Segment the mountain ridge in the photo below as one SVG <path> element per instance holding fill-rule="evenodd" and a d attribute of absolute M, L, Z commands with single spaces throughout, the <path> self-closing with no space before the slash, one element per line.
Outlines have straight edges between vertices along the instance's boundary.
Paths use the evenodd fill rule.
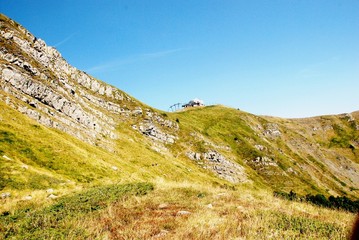
<path fill-rule="evenodd" d="M 68 64 L 58 51 L 48 46 L 14 21 L 0 13 L 0 239 L 225 239 L 293 239 L 342 239 L 347 236 L 355 214 L 339 209 L 328 209 L 302 202 L 306 195 L 318 200 L 329 199 L 357 204 L 359 195 L 359 112 L 299 119 L 260 116 L 219 105 L 188 109 L 173 113 L 156 110 L 118 89 L 94 78 Z M 289 196 L 293 202 L 277 196 Z"/>
<path fill-rule="evenodd" d="M 151 108 L 118 89 L 94 78 L 68 64 L 57 50 L 47 46 L 43 40 L 37 38 L 20 25 L 1 14 L 0 85 L 0 98 L 7 105 L 41 124 L 64 132 L 94 146 L 99 146 L 112 154 L 121 154 L 118 149 L 118 143 L 123 139 L 137 137 L 143 140 L 145 145 L 164 159 L 178 159 L 185 164 L 189 164 L 234 184 L 245 182 L 268 184 L 275 189 L 303 188 L 303 192 L 324 192 L 335 195 L 346 194 L 350 196 L 358 196 L 359 183 L 358 150 L 359 146 L 358 135 L 358 112 L 333 116 L 320 116 L 298 119 L 289 119 L 267 116 L 258 116 L 222 106 L 212 106 L 191 109 L 182 112 L 168 113 Z"/>

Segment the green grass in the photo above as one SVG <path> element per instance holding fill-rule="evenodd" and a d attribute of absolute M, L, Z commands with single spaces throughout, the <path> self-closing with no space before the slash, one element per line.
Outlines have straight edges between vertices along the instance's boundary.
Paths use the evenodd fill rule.
<path fill-rule="evenodd" d="M 84 239 L 88 234 L 86 229 L 72 223 L 86 217 L 96 214 L 101 210 L 118 201 L 128 196 L 142 196 L 153 190 L 153 185 L 149 183 L 137 183 L 133 184 L 116 185 L 96 187 L 83 192 L 70 196 L 62 197 L 53 204 L 47 207 L 38 209 L 34 209 L 31 205 L 20 208 L 13 213 L 7 212 L 3 212 L 0 218 L 0 230 L 3 234 L 3 239 L 11 238 L 12 239 L 60 239 L 79 238 Z"/>
<path fill-rule="evenodd" d="M 322 239 L 342 239 L 346 238 L 346 233 L 340 225 L 328 223 L 314 219 L 306 217 L 300 216 L 293 216 L 283 213 L 275 211 L 260 211 L 258 214 L 259 218 L 267 219 L 269 224 L 265 229 L 269 229 L 270 230 L 275 229 L 276 233 L 272 231 L 271 232 L 275 238 L 307 239 L 318 239 L 319 236 L 321 240 Z M 264 238 L 270 234 L 270 232 L 262 231 L 258 231 L 258 238 Z"/>
<path fill-rule="evenodd" d="M 119 101 L 110 96 L 104 96 L 77 85 L 77 95 L 82 90 L 105 101 L 112 101 L 130 111 L 140 106 L 145 114 L 139 116 L 114 114 L 89 103 L 95 109 L 115 120 L 117 125 L 115 132 L 120 138 L 114 140 L 98 138 L 94 146 L 54 129 L 45 127 L 19 113 L 0 101 L 0 192 L 11 192 L 11 197 L 0 200 L 0 238 L 25 239 L 144 239 L 156 237 L 163 229 L 168 231 L 167 239 L 234 239 L 241 238 L 252 239 L 282 238 L 343 239 L 354 215 L 337 211 L 329 211 L 298 203 L 291 203 L 273 198 L 268 192 L 278 189 L 285 191 L 293 189 L 300 194 L 330 192 L 334 194 L 349 192 L 357 197 L 357 183 L 331 169 L 332 162 L 347 159 L 358 163 L 358 133 L 353 122 L 349 123 L 347 118 L 331 116 L 314 119 L 292 120 L 261 116 L 257 116 L 223 106 L 211 106 L 170 113 L 155 110 L 134 99 Z M 188 151 L 204 153 L 213 150 L 244 167 L 248 182 L 241 184 L 228 183 L 185 156 Z M 180 131 L 163 127 L 154 120 L 155 124 L 164 132 L 178 137 L 175 144 L 158 144 L 132 128 L 133 124 L 139 124 L 147 118 L 145 109 L 150 109 L 162 118 L 179 123 Z M 30 56 L 19 48 L 13 40 L 0 39 L 0 44 L 5 46 L 9 52 L 22 57 L 50 79 L 57 79 L 56 75 L 50 68 L 46 69 Z M 13 29 L 18 36 L 29 40 L 28 36 L 15 30 L 20 26 L 0 14 L 1 30 Z M 269 123 L 277 124 L 282 134 L 278 137 L 269 137 L 263 132 Z M 265 156 L 275 161 L 278 166 L 262 166 L 253 164 L 252 159 Z M 16 108 L 25 104 L 7 93 L 0 91 L 0 99 L 10 98 Z M 330 129 L 324 134 L 311 133 L 312 123 Z M 182 217 L 176 216 L 178 210 L 190 210 L 192 215 Z M 40 81 L 49 86 L 53 84 L 33 75 L 34 81 Z M 58 198 L 54 200 L 48 198 L 50 187 Z M 157 209 L 160 203 L 169 203 L 168 209 Z M 97 146 L 104 146 L 106 140 L 110 143 L 107 150 Z M 28 194 L 34 198 L 29 201 L 23 200 Z M 154 186 L 148 183 L 128 184 L 134 182 L 154 182 Z M 255 145 L 263 145 L 265 150 L 258 150 Z M 6 60 L 0 60 L 0 64 L 7 66 Z M 289 168 L 293 168 L 296 174 L 287 172 Z M 126 98 L 128 94 L 118 91 Z M 213 204 L 213 208 L 207 208 L 208 204 Z M 25 70 L 13 65 L 19 71 Z M 77 82 L 69 76 L 69 81 Z M 320 143 L 320 151 L 315 148 Z"/>
<path fill-rule="evenodd" d="M 195 152 L 205 152 L 214 148 L 211 144 L 205 142 L 211 142 L 218 146 L 229 146 L 231 150 L 229 153 L 220 149 L 218 151 L 233 160 L 246 167 L 246 171 L 250 173 L 251 180 L 258 184 L 264 183 L 278 190 L 285 189 L 290 190 L 294 188 L 299 192 L 306 193 L 324 193 L 326 189 L 319 187 L 310 174 L 300 169 L 300 164 L 310 165 L 317 175 L 323 174 L 317 168 L 329 170 L 323 163 L 305 152 L 311 153 L 311 149 L 299 149 L 303 153 L 298 153 L 288 146 L 287 140 L 295 138 L 307 145 L 313 144 L 312 139 L 307 141 L 306 136 L 299 135 L 299 132 L 305 124 L 297 124 L 295 121 L 276 118 L 259 117 L 237 110 L 221 106 L 211 106 L 202 108 L 195 108 L 179 112 L 169 114 L 169 118 L 173 120 L 179 119 L 181 132 L 180 141 L 171 149 L 175 152 L 179 153 L 188 151 L 188 145 L 191 145 L 191 150 Z M 263 140 L 263 130 L 254 130 L 259 126 L 265 127 L 269 123 L 276 123 L 282 131 L 282 136 L 274 139 Z M 338 177 L 333 174 L 330 171 L 325 175 L 329 174 L 328 178 L 319 177 L 339 193 L 342 193 L 342 187 L 346 188 L 348 184 Z M 262 157 L 266 156 L 275 160 L 278 166 L 269 168 L 250 164 L 248 165 L 244 162 L 249 162 L 257 157 Z M 294 169 L 297 173 L 289 176 L 282 174 L 289 168 Z M 265 147 L 265 151 L 260 151 L 253 146 L 259 144 Z M 202 137 L 192 137 L 189 133 L 194 132 Z M 335 122 L 337 118 L 330 118 L 331 121 Z M 353 139 L 353 136 L 349 136 L 348 139 Z M 341 184 L 337 186 L 336 182 Z M 312 165 L 312 161 L 316 166 Z M 307 156 L 310 156 L 307 161 Z"/>
<path fill-rule="evenodd" d="M 240 237 L 247 239 L 309 239 L 344 239 L 348 234 L 348 228 L 355 215 L 343 212 L 323 209 L 302 203 L 292 202 L 274 198 L 267 192 L 248 186 L 242 186 L 237 189 L 227 189 L 185 182 L 165 182 L 157 179 L 154 184 L 144 183 L 119 184 L 95 187 L 57 199 L 46 206 L 36 205 L 30 202 L 22 202 L 15 211 L 3 212 L 0 216 L 0 239 L 149 239 L 158 235 L 161 231 L 166 230 L 168 239 L 236 239 Z M 192 213 L 187 216 L 178 216 L 176 212 L 185 210 Z M 157 207 L 164 203 L 168 205 L 164 208 Z M 213 204 L 211 208 L 206 207 L 209 203 Z"/>
<path fill-rule="evenodd" d="M 20 198 L 32 191 L 53 188 L 63 189 L 65 193 L 67 188 L 71 189 L 75 186 L 82 187 L 112 182 L 147 181 L 159 176 L 172 180 L 189 179 L 193 181 L 224 184 L 224 182 L 211 175 L 196 166 L 189 159 L 176 158 L 172 155 L 167 153 L 158 153 L 152 149 L 152 142 L 138 132 L 131 129 L 129 123 L 125 122 L 118 125 L 117 132 L 120 138 L 114 142 L 115 151 L 113 152 L 85 143 L 60 131 L 42 126 L 0 102 L 0 112 L 1 116 L 0 127 L 0 191 L 7 191 L 11 192 Z M 113 165 L 117 167 L 118 171 L 112 170 Z M 10 160 L 3 157 L 5 154 Z"/>

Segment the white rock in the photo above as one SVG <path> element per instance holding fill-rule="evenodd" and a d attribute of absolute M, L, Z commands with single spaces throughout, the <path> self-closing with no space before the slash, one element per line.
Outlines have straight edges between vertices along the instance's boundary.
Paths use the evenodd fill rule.
<path fill-rule="evenodd" d="M 170 206 L 166 203 L 163 203 L 159 205 L 158 208 L 159 209 L 165 209 L 169 207 Z"/>
<path fill-rule="evenodd" d="M 213 205 L 212 204 L 208 204 L 206 207 L 210 209 L 213 209 Z"/>
<path fill-rule="evenodd" d="M 115 166 L 110 167 L 113 169 L 111 170 L 118 171 L 118 168 Z"/>
<path fill-rule="evenodd" d="M 51 194 L 52 193 L 55 191 L 51 188 L 49 189 L 47 189 L 46 192 L 47 193 Z"/>
<path fill-rule="evenodd" d="M 7 160 L 12 160 L 12 159 L 5 155 L 2 156 L 2 157 Z"/>
<path fill-rule="evenodd" d="M 27 170 L 29 167 L 26 165 L 22 165 L 22 168 Z"/>
<path fill-rule="evenodd" d="M 161 230 L 159 234 L 158 232 L 158 234 L 153 237 L 155 238 L 161 238 L 165 236 L 170 232 L 166 230 Z"/>
<path fill-rule="evenodd" d="M 22 199 L 25 200 L 27 201 L 32 200 L 32 196 L 30 195 L 26 196 Z"/>
<path fill-rule="evenodd" d="M 180 216 L 189 215 L 192 213 L 188 211 L 184 211 L 182 210 L 183 211 L 178 211 L 176 215 L 176 216 Z"/>
<path fill-rule="evenodd" d="M 50 199 L 56 199 L 58 197 L 55 195 L 51 194 L 47 197 Z"/>
<path fill-rule="evenodd" d="M 3 192 L 5 193 L 1 193 L 1 198 L 4 199 L 8 198 L 12 195 L 8 192 Z"/>
<path fill-rule="evenodd" d="M 3 36 L 5 39 L 9 39 L 13 38 L 13 33 L 11 32 L 7 32 L 3 34 Z"/>

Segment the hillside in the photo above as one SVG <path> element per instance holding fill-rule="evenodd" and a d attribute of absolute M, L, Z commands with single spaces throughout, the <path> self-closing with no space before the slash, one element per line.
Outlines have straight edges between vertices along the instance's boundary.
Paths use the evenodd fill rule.
<path fill-rule="evenodd" d="M 108 236 L 113 239 L 143 238 L 171 236 L 180 239 L 196 238 L 201 239 L 242 236 L 254 239 L 262 224 L 268 225 L 259 238 L 299 236 L 309 225 L 316 226 L 311 230 L 305 230 L 308 236 L 341 238 L 347 234 L 353 215 L 345 212 L 318 208 L 301 203 L 293 203 L 273 197 L 273 191 L 288 192 L 292 190 L 301 195 L 316 194 L 343 196 L 356 200 L 359 196 L 359 112 L 334 116 L 323 116 L 304 119 L 285 119 L 255 115 L 222 106 L 211 106 L 170 113 L 159 111 L 148 106 L 116 88 L 96 79 L 69 65 L 56 49 L 48 46 L 14 21 L 0 14 L 0 191 L 2 195 L 0 211 L 0 231 L 5 233 L 5 237 L 33 236 L 41 238 L 54 236 L 74 238 L 85 236 L 92 238 Z M 121 211 L 137 216 L 121 225 Z M 82 199 L 89 199 L 91 213 L 77 207 L 85 203 Z M 30 211 L 34 217 L 34 226 L 24 218 L 26 211 Z M 61 221 L 52 213 L 54 207 L 64 216 Z M 75 216 L 58 205 L 74 207 Z M 136 227 L 136 220 L 144 226 L 144 232 L 139 231 Z M 242 229 L 236 229 L 235 224 L 244 224 Z M 79 225 L 82 218 L 86 219 L 84 225 Z M 53 226 L 55 232 L 48 231 L 49 226 Z M 333 212 L 338 215 L 337 219 L 332 218 Z M 12 219 L 24 219 L 14 223 Z M 161 209 L 156 206 L 166 203 Z M 93 222 L 99 223 L 90 227 Z"/>

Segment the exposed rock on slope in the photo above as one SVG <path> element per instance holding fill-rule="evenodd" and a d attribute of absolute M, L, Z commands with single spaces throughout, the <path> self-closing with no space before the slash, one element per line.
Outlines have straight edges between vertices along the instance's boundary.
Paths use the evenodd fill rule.
<path fill-rule="evenodd" d="M 1 15 L 0 64 L 0 89 L 21 101 L 15 101 L 7 96 L 2 95 L 3 100 L 9 105 L 42 124 L 59 129 L 90 143 L 100 145 L 106 148 L 110 148 L 112 139 L 117 139 L 115 128 L 118 122 L 134 116 L 141 117 L 142 111 L 137 102 L 121 91 L 92 77 L 68 64 L 57 50 L 46 45 L 44 41 L 35 37 L 25 29 L 13 21 Z M 156 134 L 148 134 L 148 131 L 141 131 L 148 135 L 170 143 L 174 142 L 175 137 L 166 133 L 162 133 L 161 128 L 152 128 Z M 175 126 L 175 124 L 154 114 L 154 122 L 158 122 L 164 126 Z M 150 110 L 146 114 L 149 116 Z"/>
<path fill-rule="evenodd" d="M 243 167 L 237 163 L 227 160 L 223 155 L 216 151 L 210 149 L 210 151 L 203 153 L 188 152 L 186 155 L 192 160 L 194 160 L 205 169 L 207 169 L 214 173 L 219 177 L 228 181 L 232 183 L 237 183 L 244 182 L 248 181 L 247 176 Z"/>
<path fill-rule="evenodd" d="M 191 167 L 181 167 L 173 162 L 179 162 L 196 167 L 195 172 L 220 181 L 225 180 L 232 183 L 263 183 L 275 189 L 300 192 L 318 192 L 337 195 L 359 196 L 359 112 L 334 116 L 325 116 L 303 119 L 286 119 L 256 116 L 221 106 L 212 106 L 175 113 L 162 113 L 144 105 L 121 91 L 94 78 L 68 64 L 57 50 L 46 45 L 44 41 L 35 37 L 20 25 L 0 14 L 0 102 L 8 109 L 12 108 L 48 127 L 57 129 L 88 143 L 110 151 L 114 158 L 123 157 L 131 153 L 133 158 L 126 163 L 137 170 L 138 166 L 158 168 L 155 172 L 159 175 L 162 171 L 156 161 L 160 159 L 182 172 L 177 176 L 171 176 L 176 180 L 191 171 Z M 107 169 L 117 173 L 121 172 L 120 162 L 102 163 L 93 168 L 103 172 Z M 51 169 L 52 164 L 47 165 L 48 158 L 41 162 L 30 154 L 30 158 L 42 167 Z M 147 155 L 151 155 L 150 164 L 138 165 Z M 5 130 L 0 138 L 9 142 L 13 141 Z M 6 156 L 7 152 L 2 152 L 0 147 L 0 154 Z M 10 127 L 2 123 L 3 128 Z M 22 151 L 18 156 L 25 156 Z"/>

